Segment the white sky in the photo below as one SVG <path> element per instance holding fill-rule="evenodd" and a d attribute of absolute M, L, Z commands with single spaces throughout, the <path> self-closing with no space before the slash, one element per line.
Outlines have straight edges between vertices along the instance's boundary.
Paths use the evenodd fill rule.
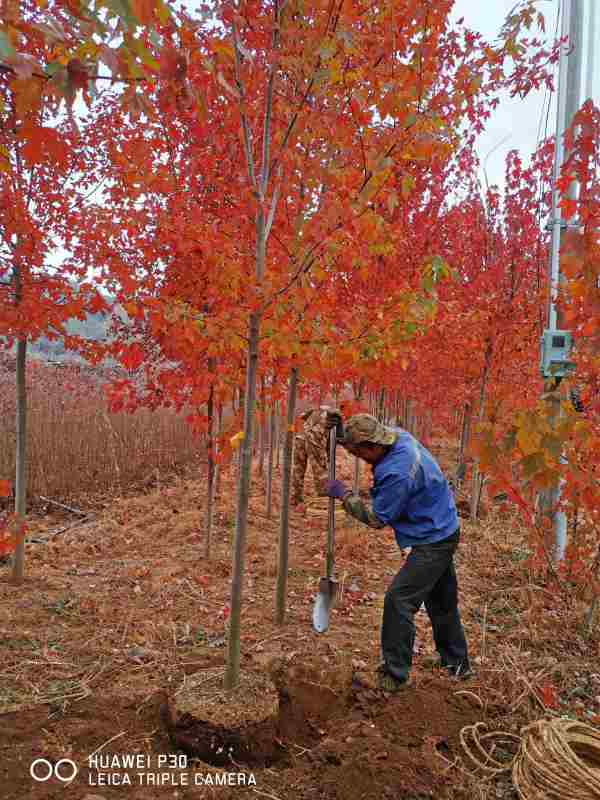
<path fill-rule="evenodd" d="M 479 139 L 477 149 L 482 163 L 495 147 L 500 146 L 488 157 L 486 170 L 490 185 L 494 184 L 503 185 L 504 167 L 507 151 L 517 148 L 526 162 L 535 149 L 538 137 L 538 130 L 544 102 L 544 90 L 530 93 L 525 100 L 518 98 L 512 99 L 507 95 L 503 97 L 499 106 Z M 518 0 L 456 0 L 453 15 L 456 19 L 463 17 L 467 26 L 482 33 L 486 37 L 494 38 L 498 33 L 505 18 L 516 4 Z M 596 38 L 600 35 L 600 16 L 598 0 L 584 0 L 584 72 L 582 92 L 586 82 L 588 35 L 590 24 L 590 12 L 595 8 Z M 546 18 L 546 33 L 552 39 L 556 28 L 559 0 L 541 0 L 537 5 Z M 598 104 L 600 98 L 600 42 L 597 42 L 593 86 L 594 98 Z M 548 125 L 548 134 L 554 134 L 556 125 L 554 95 Z"/>

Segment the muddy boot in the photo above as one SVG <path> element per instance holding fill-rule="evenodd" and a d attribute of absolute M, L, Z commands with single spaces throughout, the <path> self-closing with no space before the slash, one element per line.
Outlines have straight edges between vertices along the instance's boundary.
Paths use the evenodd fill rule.
<path fill-rule="evenodd" d="M 458 665 L 449 665 L 443 667 L 449 677 L 455 680 L 467 680 L 473 677 L 474 674 L 469 664 L 460 664 Z"/>
<path fill-rule="evenodd" d="M 352 678 L 352 688 L 356 690 L 364 690 L 375 691 L 378 689 L 376 678 L 373 673 L 365 669 L 366 670 L 353 671 Z"/>
<path fill-rule="evenodd" d="M 425 669 L 434 671 L 444 668 L 440 660 L 439 656 L 426 656 L 421 662 L 421 666 Z"/>
<path fill-rule="evenodd" d="M 421 664 L 424 669 L 435 671 L 443 671 L 450 677 L 457 680 L 466 680 L 473 677 L 473 673 L 469 665 L 462 664 L 452 665 L 443 664 L 438 656 L 430 656 L 423 659 Z"/>
<path fill-rule="evenodd" d="M 401 681 L 397 679 L 392 675 L 386 671 L 383 667 L 379 667 L 377 671 L 377 684 L 379 689 L 387 693 L 396 693 L 411 687 L 410 681 Z"/>

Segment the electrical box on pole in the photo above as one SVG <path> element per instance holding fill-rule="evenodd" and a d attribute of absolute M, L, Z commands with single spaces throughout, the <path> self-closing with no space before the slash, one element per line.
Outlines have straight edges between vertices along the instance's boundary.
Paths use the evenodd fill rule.
<path fill-rule="evenodd" d="M 572 336 L 569 331 L 552 329 L 546 329 L 541 338 L 541 360 L 540 367 L 543 378 L 563 378 L 574 369 L 574 363 L 570 360 L 572 345 Z"/>

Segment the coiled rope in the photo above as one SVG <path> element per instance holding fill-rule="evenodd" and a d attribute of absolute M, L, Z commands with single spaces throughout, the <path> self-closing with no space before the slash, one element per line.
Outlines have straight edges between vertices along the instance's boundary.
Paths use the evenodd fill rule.
<path fill-rule="evenodd" d="M 501 731 L 486 732 L 486 725 L 480 722 L 462 729 L 460 735 L 462 747 L 473 764 L 490 778 L 505 772 L 512 772 L 512 780 L 521 800 L 600 800 L 600 731 L 581 722 L 568 719 L 543 719 L 522 728 L 520 736 Z M 504 753 L 510 745 L 518 747 L 516 754 L 509 760 L 500 761 L 496 756 L 500 748 Z"/>

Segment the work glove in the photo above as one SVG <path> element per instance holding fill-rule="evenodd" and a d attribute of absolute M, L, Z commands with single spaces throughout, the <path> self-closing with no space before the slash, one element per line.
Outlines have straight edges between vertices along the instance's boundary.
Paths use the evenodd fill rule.
<path fill-rule="evenodd" d="M 325 493 L 330 497 L 342 500 L 349 491 L 345 484 L 339 480 L 328 480 L 325 484 Z"/>
<path fill-rule="evenodd" d="M 330 409 L 326 411 L 325 427 L 329 430 L 335 427 L 341 426 L 342 422 L 342 417 L 340 412 L 336 409 Z"/>
<path fill-rule="evenodd" d="M 344 438 L 344 431 L 341 413 L 336 409 L 327 410 L 325 422 L 325 428 L 329 431 L 334 427 L 336 431 L 336 441 L 339 443 L 343 442 Z"/>

